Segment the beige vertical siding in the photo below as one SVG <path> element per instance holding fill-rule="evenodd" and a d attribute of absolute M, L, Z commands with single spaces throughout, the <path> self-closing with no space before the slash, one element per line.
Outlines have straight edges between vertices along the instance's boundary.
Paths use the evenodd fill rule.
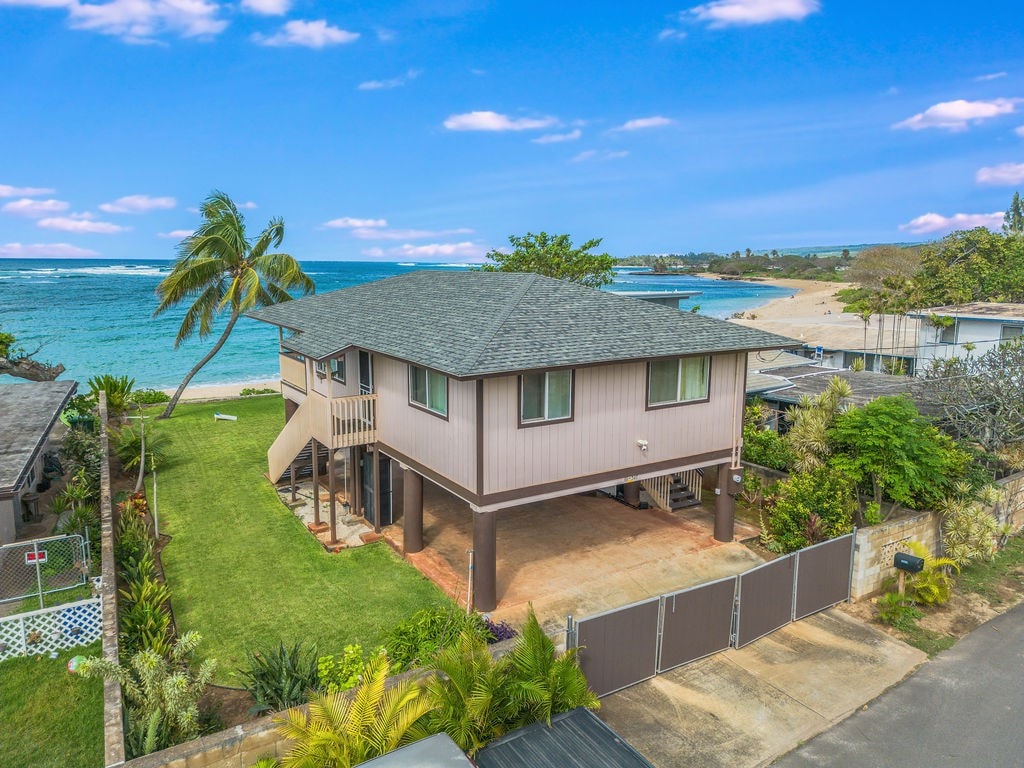
<path fill-rule="evenodd" d="M 378 433 L 381 441 L 468 489 L 476 490 L 476 383 L 472 381 L 457 381 L 449 379 L 448 402 L 449 421 L 433 415 L 408 404 L 408 376 L 406 363 L 375 355 L 373 363 L 376 389 L 378 394 Z"/>
<path fill-rule="evenodd" d="M 492 493 L 716 451 L 728 450 L 739 436 L 745 355 L 714 355 L 711 368 L 710 401 L 646 411 L 646 363 L 635 363 L 576 369 L 573 422 L 518 428 L 518 377 L 512 376 L 485 380 L 484 493 Z M 646 454 L 637 445 L 638 439 L 649 442 Z"/>

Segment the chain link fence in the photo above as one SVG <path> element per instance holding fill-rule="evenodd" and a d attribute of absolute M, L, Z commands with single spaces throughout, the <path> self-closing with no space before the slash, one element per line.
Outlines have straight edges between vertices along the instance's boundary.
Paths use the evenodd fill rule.
<path fill-rule="evenodd" d="M 44 607 L 44 596 L 88 584 L 91 565 L 89 543 L 85 536 L 75 534 L 33 540 L 0 546 L 0 603 L 4 603 L 36 597 L 40 608 Z"/>

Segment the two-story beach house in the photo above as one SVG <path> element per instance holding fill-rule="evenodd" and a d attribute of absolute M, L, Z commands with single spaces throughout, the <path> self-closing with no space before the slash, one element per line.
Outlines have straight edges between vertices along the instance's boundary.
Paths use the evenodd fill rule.
<path fill-rule="evenodd" d="M 464 271 L 418 271 L 399 276 L 283 303 L 251 312 L 249 316 L 279 327 L 282 390 L 286 407 L 286 424 L 268 452 L 269 475 L 274 482 L 287 475 L 301 451 L 326 451 L 331 479 L 336 455 L 347 450 L 350 466 L 361 467 L 362 482 L 355 483 L 355 507 L 377 526 L 401 519 L 405 552 L 423 548 L 423 481 L 437 484 L 464 501 L 473 519 L 473 595 L 476 608 L 491 611 L 496 605 L 497 528 L 503 508 L 616 485 L 635 491 L 639 485 L 700 468 L 715 468 L 718 480 L 715 538 L 733 539 L 732 477 L 738 469 L 748 351 L 799 346 L 789 338 L 537 275 Z"/>
<path fill-rule="evenodd" d="M 919 369 L 932 360 L 964 356 L 968 354 L 980 355 L 1004 343 L 1020 339 L 1024 333 L 1024 303 L 971 302 L 965 304 L 928 308 L 907 316 L 921 319 L 919 328 L 917 357 Z"/>

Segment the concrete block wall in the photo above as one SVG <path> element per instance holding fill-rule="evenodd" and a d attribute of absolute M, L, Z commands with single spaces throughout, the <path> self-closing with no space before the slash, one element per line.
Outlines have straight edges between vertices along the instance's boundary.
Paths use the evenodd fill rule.
<path fill-rule="evenodd" d="M 990 510 L 993 515 L 1001 525 L 1009 522 L 1014 532 L 1024 529 L 1024 470 L 1004 478 L 996 483 L 999 493 L 998 500 Z"/>
<path fill-rule="evenodd" d="M 924 543 L 934 554 L 941 542 L 939 515 L 932 512 L 907 512 L 896 519 L 877 525 L 856 530 L 854 565 L 851 592 L 852 599 L 864 598 L 880 590 L 885 579 L 896 574 L 892 564 L 895 553 L 905 548 L 905 543 L 912 540 Z"/>
<path fill-rule="evenodd" d="M 249 768 L 260 758 L 266 756 L 282 757 L 287 750 L 287 741 L 276 730 L 278 726 L 273 721 L 275 716 L 267 716 L 250 722 L 126 762 L 123 768 Z"/>

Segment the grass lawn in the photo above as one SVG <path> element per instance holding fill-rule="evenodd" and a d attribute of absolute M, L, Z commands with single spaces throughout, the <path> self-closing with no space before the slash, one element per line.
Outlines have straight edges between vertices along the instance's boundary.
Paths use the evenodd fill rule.
<path fill-rule="evenodd" d="M 102 679 L 85 679 L 67 672 L 67 662 L 74 655 L 100 655 L 101 649 L 99 641 L 90 645 L 64 651 L 55 660 L 43 655 L 11 659 L 0 663 L 0 748 L 0 764 L 7 766 L 30 766 L 34 768 L 101 767 L 104 763 Z"/>
<path fill-rule="evenodd" d="M 204 636 L 199 654 L 219 660 L 218 684 L 239 685 L 231 673 L 245 662 L 245 650 L 298 641 L 315 641 L 323 653 L 341 653 L 346 644 L 359 643 L 366 649 L 378 645 L 389 628 L 418 609 L 447 600 L 435 586 L 381 542 L 329 555 L 280 500 L 266 477 L 266 451 L 284 423 L 282 398 L 260 397 L 220 403 L 179 405 L 170 420 L 152 423 L 165 440 L 166 458 L 158 473 L 157 499 L 161 533 L 174 537 L 161 553 L 179 631 L 197 630 Z M 238 416 L 238 421 L 215 421 L 215 410 Z"/>

